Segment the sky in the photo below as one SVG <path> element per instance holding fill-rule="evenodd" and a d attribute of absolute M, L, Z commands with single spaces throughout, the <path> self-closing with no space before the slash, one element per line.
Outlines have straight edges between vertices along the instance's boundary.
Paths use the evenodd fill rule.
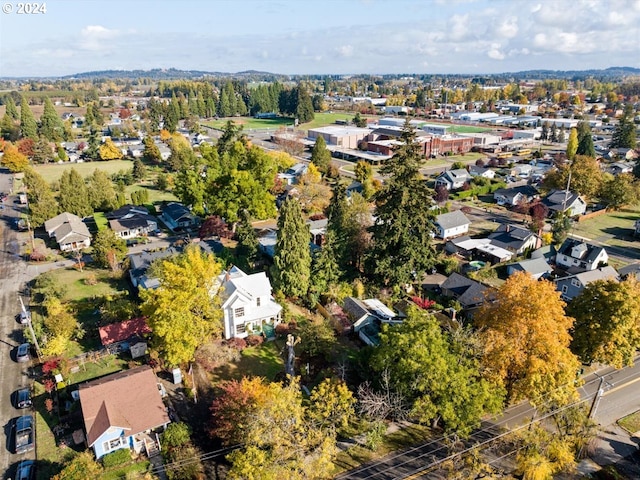
<path fill-rule="evenodd" d="M 59 76 L 90 71 L 166 68 L 226 72 L 256 70 L 282 74 L 487 73 L 513 72 L 532 69 L 577 70 L 615 66 L 640 67 L 640 0 L 219 0 L 47 0 L 44 13 L 18 14 L 18 1 L 0 0 L 0 77 L 27 76 Z"/>

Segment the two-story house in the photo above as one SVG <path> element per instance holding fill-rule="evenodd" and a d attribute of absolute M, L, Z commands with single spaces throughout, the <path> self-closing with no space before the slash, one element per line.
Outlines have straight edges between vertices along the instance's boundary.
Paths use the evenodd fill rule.
<path fill-rule="evenodd" d="M 274 327 L 281 321 L 282 307 L 272 298 L 272 288 L 269 280 L 264 272 L 248 275 L 235 266 L 228 271 L 223 272 L 218 278 L 218 283 L 222 300 L 222 304 L 225 339 L 236 337 L 243 338 L 253 333 L 257 334 L 263 331 L 265 324 Z"/>
<path fill-rule="evenodd" d="M 572 217 L 582 215 L 585 213 L 587 204 L 578 194 L 570 191 L 562 190 L 554 190 L 541 202 L 548 207 L 550 215 L 554 214 L 557 212 L 563 212 Z"/>
<path fill-rule="evenodd" d="M 563 243 L 556 254 L 556 265 L 567 270 L 575 272 L 594 270 L 608 263 L 608 255 L 605 248 L 587 243 L 582 240 L 572 238 L 568 238 Z"/>
<path fill-rule="evenodd" d="M 565 277 L 555 280 L 556 288 L 561 294 L 561 298 L 566 301 L 570 301 L 580 294 L 589 283 L 600 280 L 610 280 L 619 281 L 619 274 L 612 266 L 606 266 L 597 269 L 588 271 Z"/>
<path fill-rule="evenodd" d="M 456 169 L 450 170 L 444 172 L 436 178 L 435 183 L 436 187 L 440 185 L 444 186 L 449 190 L 454 190 L 462 188 L 466 182 L 470 182 L 472 178 L 469 172 L 465 169 Z"/>

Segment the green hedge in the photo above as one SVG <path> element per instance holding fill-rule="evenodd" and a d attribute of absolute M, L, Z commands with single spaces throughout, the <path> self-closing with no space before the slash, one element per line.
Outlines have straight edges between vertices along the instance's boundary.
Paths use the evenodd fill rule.
<path fill-rule="evenodd" d="M 489 185 L 479 186 L 472 188 L 468 190 L 456 192 L 454 196 L 458 199 L 462 199 L 482 195 L 486 195 L 492 193 L 501 188 L 505 188 L 506 184 L 502 182 L 497 182 Z"/>
<path fill-rule="evenodd" d="M 129 448 L 124 448 L 115 451 L 104 456 L 102 459 L 103 466 L 107 469 L 122 465 L 126 463 L 131 461 L 131 454 Z"/>

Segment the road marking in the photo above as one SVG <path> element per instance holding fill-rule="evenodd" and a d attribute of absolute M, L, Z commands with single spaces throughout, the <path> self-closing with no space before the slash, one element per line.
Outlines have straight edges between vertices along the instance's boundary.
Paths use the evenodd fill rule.
<path fill-rule="evenodd" d="M 639 381 L 640 381 L 640 377 L 613 388 L 603 393 L 603 396 L 605 396 L 616 391 L 626 387 L 630 385 Z"/>

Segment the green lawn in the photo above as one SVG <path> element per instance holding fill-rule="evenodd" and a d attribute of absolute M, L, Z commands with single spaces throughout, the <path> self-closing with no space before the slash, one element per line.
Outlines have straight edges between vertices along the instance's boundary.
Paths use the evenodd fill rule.
<path fill-rule="evenodd" d="M 229 363 L 218 368 L 213 372 L 212 377 L 213 383 L 217 383 L 225 380 L 240 379 L 245 376 L 261 376 L 273 381 L 277 374 L 284 371 L 284 362 L 280 353 L 284 345 L 283 340 L 277 339 L 273 341 L 266 342 L 261 345 L 244 349 L 241 353 L 241 358 L 239 362 L 233 364 Z"/>
<path fill-rule="evenodd" d="M 64 171 L 74 168 L 83 178 L 89 176 L 97 169 L 104 171 L 109 175 L 116 173 L 121 170 L 131 170 L 133 163 L 131 160 L 114 160 L 110 161 L 101 161 L 78 163 L 50 164 L 38 165 L 34 165 L 34 169 L 49 183 L 56 181 L 60 179 Z"/>
<path fill-rule="evenodd" d="M 98 231 L 101 231 L 108 227 L 108 221 L 106 217 L 104 212 L 95 212 L 93 216 L 95 222 L 97 227 Z"/>
<path fill-rule="evenodd" d="M 582 237 L 592 240 L 596 240 L 605 244 L 638 250 L 638 241 L 633 235 L 635 220 L 640 219 L 640 206 L 626 208 L 620 211 L 614 211 L 580 222 L 574 223 L 570 233 Z"/>
<path fill-rule="evenodd" d="M 144 474 L 149 471 L 151 463 L 147 460 L 142 460 L 142 461 L 131 463 L 125 466 L 115 467 L 106 471 L 99 476 L 100 480 L 120 480 L 132 478 L 145 478 Z"/>
<path fill-rule="evenodd" d="M 132 192 L 144 189 L 148 190 L 149 198 L 149 203 L 154 205 L 160 203 L 164 201 L 178 201 L 178 199 L 172 192 L 162 191 L 156 188 L 152 181 L 146 181 L 141 183 L 137 183 L 126 187 L 124 192 L 129 200 Z"/>
<path fill-rule="evenodd" d="M 636 432 L 640 431 L 640 410 L 634 413 L 620 419 L 617 423 L 623 428 L 631 434 L 635 434 Z"/>
<path fill-rule="evenodd" d="M 450 124 L 450 133 L 482 133 L 492 131 L 492 129 L 480 127 L 466 125 Z"/>
<path fill-rule="evenodd" d="M 228 120 L 232 120 L 236 124 L 242 125 L 244 130 L 269 129 L 276 129 L 283 126 L 293 126 L 294 121 L 293 118 L 285 117 L 279 117 L 271 119 L 258 119 L 251 117 L 233 117 L 216 120 L 214 121 L 202 122 L 203 125 L 218 129 L 223 129 Z"/>
<path fill-rule="evenodd" d="M 116 294 L 119 292 L 127 289 L 127 285 L 126 280 L 112 278 L 109 271 L 101 269 L 87 267 L 81 272 L 72 268 L 65 268 L 53 270 L 49 273 L 57 282 L 67 286 L 67 291 L 63 300 L 68 301 L 82 301 L 94 297 Z M 95 276 L 97 283 L 94 285 L 89 285 L 86 281 L 90 276 Z"/>

